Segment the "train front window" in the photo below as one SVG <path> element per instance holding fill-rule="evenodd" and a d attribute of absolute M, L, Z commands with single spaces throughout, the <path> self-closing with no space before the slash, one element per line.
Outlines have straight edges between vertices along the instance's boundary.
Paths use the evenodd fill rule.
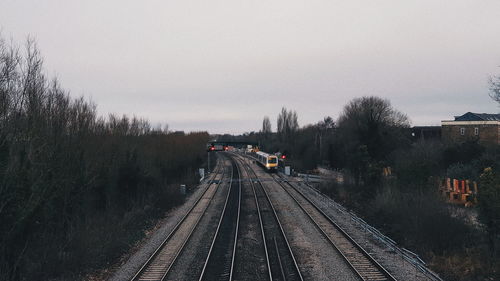
<path fill-rule="evenodd" d="M 277 158 L 275 157 L 269 157 L 268 159 L 268 163 L 272 164 L 276 164 L 277 162 Z"/>

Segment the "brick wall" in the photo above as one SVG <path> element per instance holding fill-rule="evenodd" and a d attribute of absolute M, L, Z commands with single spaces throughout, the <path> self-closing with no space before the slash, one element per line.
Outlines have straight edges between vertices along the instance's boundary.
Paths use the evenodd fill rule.
<path fill-rule="evenodd" d="M 478 140 L 482 144 L 488 145 L 495 144 L 500 144 L 500 126 L 497 124 L 475 124 L 471 125 L 442 125 L 442 138 L 443 142 L 448 143 L 459 143 L 471 140 Z M 475 135 L 475 128 L 479 128 L 479 135 Z M 465 129 L 464 135 L 461 134 L 461 128 Z"/>

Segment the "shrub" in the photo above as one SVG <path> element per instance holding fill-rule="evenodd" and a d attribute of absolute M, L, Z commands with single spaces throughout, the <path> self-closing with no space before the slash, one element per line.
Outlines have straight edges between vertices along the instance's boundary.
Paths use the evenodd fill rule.
<path fill-rule="evenodd" d="M 398 150 L 392 155 L 393 163 L 394 161 L 393 169 L 397 179 L 398 186 L 403 189 L 412 190 L 431 189 L 436 187 L 431 177 L 439 176 L 441 169 L 441 160 L 442 148 L 439 143 L 433 142 L 422 141 L 414 144 L 410 149 Z"/>
<path fill-rule="evenodd" d="M 370 212 L 366 214 L 371 222 L 379 226 L 391 237 L 405 246 L 416 250 L 421 253 L 429 253 L 442 254 L 461 247 L 469 246 L 472 239 L 472 231 L 471 227 L 467 226 L 461 218 L 452 216 L 451 211 L 448 207 L 440 202 L 437 195 L 431 191 L 423 192 L 402 192 L 398 189 L 394 187 L 388 186 L 382 192 L 378 194 L 370 205 Z"/>
<path fill-rule="evenodd" d="M 486 168 L 480 177 L 480 187 L 478 197 L 480 214 L 480 218 L 486 227 L 488 232 L 488 240 L 492 255 L 496 256 L 498 251 L 497 249 L 499 244 L 500 226 L 500 175 L 491 168 Z"/>

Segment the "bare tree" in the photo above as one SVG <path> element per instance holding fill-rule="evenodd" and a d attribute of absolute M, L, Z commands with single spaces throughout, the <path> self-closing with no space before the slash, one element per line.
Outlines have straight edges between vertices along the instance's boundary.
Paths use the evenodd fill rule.
<path fill-rule="evenodd" d="M 287 113 L 288 115 L 286 108 L 283 107 L 280 112 L 277 119 L 277 132 L 280 137 L 283 137 L 284 133 L 285 135 L 286 127 L 286 123 Z"/>
<path fill-rule="evenodd" d="M 298 116 L 296 111 L 289 111 L 289 115 L 287 121 L 288 121 L 287 125 L 287 129 L 288 129 L 290 135 L 296 132 L 299 128 L 298 120 Z"/>
<path fill-rule="evenodd" d="M 334 122 L 332 117 L 328 116 L 321 121 L 316 125 L 317 129 L 316 138 L 316 143 L 318 144 L 318 148 L 320 160 L 324 159 L 323 158 L 323 151 L 324 147 L 323 146 L 323 142 L 324 136 L 331 132 L 335 126 L 335 122 Z"/>
<path fill-rule="evenodd" d="M 265 135 L 269 135 L 272 131 L 271 124 L 270 120 L 268 116 L 265 116 L 263 120 L 262 127 L 262 133 Z"/>
<path fill-rule="evenodd" d="M 489 81 L 490 87 L 490 97 L 495 101 L 498 103 L 500 103 L 500 76 L 493 76 L 495 77 L 490 77 Z"/>
<path fill-rule="evenodd" d="M 79 271 L 87 261 L 80 263 L 80 258 L 93 256 L 83 245 L 87 244 L 86 239 L 108 245 L 123 235 L 102 235 L 116 232 L 112 225 L 121 224 L 121 218 L 133 206 L 141 207 L 148 206 L 163 211 L 180 203 L 181 199 L 173 189 L 171 184 L 193 178 L 193 170 L 201 165 L 205 154 L 203 147 L 209 138 L 208 133 L 168 134 L 168 126 L 159 127 L 155 133 L 147 120 L 115 115 L 111 115 L 107 118 L 97 116 L 95 104 L 83 98 L 72 99 L 56 79 L 47 79 L 43 66 L 43 59 L 33 40 L 28 39 L 23 52 L 15 44 L 6 44 L 0 35 L 0 238 L 0 280 L 43 280 L 63 274 L 55 265 L 60 263 L 63 256 L 72 271 Z M 86 233 L 81 236 L 84 240 L 75 237 L 75 233 Z M 104 253 L 99 250 L 101 255 L 112 256 L 112 252 Z M 49 257 L 40 261 L 39 256 Z M 88 229 L 96 230 L 89 234 Z"/>
<path fill-rule="evenodd" d="M 291 138 L 296 131 L 297 131 L 299 127 L 298 122 L 298 116 L 296 111 L 291 111 L 293 110 L 288 111 L 284 106 L 278 116 L 277 123 L 277 130 L 278 134 L 283 140 L 287 140 Z"/>

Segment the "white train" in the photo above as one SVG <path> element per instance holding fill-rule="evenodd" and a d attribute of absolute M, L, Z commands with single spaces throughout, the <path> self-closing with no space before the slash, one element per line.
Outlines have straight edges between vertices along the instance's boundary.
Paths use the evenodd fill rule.
<path fill-rule="evenodd" d="M 274 155 L 260 151 L 255 153 L 256 158 L 258 163 L 266 169 L 266 170 L 271 171 L 276 171 L 278 167 L 278 157 Z"/>

